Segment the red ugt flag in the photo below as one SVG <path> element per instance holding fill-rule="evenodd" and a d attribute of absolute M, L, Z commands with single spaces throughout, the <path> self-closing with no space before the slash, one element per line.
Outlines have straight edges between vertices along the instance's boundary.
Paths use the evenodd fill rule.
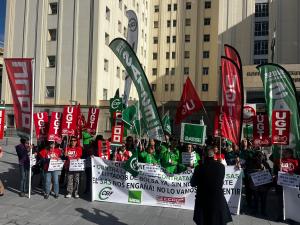
<path fill-rule="evenodd" d="M 177 108 L 175 123 L 178 124 L 185 118 L 189 115 L 190 115 L 194 112 L 195 112 L 199 110 L 203 107 L 203 105 L 199 97 L 198 96 L 196 91 L 191 81 L 188 76 L 184 85 L 183 91 L 179 105 Z"/>

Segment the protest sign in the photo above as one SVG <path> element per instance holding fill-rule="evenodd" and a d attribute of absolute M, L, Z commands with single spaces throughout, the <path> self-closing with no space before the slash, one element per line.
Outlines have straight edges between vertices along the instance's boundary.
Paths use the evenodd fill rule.
<path fill-rule="evenodd" d="M 186 209 L 193 210 L 194 207 L 196 188 L 190 186 L 190 180 L 194 170 L 188 170 L 180 174 L 175 174 L 172 176 L 167 175 L 160 166 L 139 163 L 139 175 L 134 177 L 123 169 L 124 162 L 115 162 L 95 157 L 92 160 L 92 200 L 110 202 L 129 204 L 135 204 Z M 233 166 L 231 167 L 226 167 L 226 175 L 224 185 L 224 195 L 228 202 L 232 213 L 238 214 L 241 192 L 241 180 L 240 171 L 235 171 Z"/>
<path fill-rule="evenodd" d="M 190 165 L 195 163 L 196 159 L 196 153 L 194 152 L 188 153 L 190 152 L 182 152 L 182 164 L 186 165 Z"/>
<path fill-rule="evenodd" d="M 62 170 L 64 163 L 64 161 L 62 160 L 57 160 L 51 159 L 49 163 L 48 171 L 50 172 L 51 171 L 58 171 Z"/>
<path fill-rule="evenodd" d="M 289 187 L 298 188 L 300 184 L 300 175 L 286 173 L 284 172 L 280 172 L 279 171 L 278 176 L 277 184 L 283 186 Z"/>
<path fill-rule="evenodd" d="M 181 142 L 194 144 L 203 145 L 204 145 L 206 136 L 206 127 L 205 125 L 195 124 L 185 123 L 181 123 L 181 134 L 180 138 Z"/>
<path fill-rule="evenodd" d="M 85 169 L 85 159 L 72 159 L 74 160 L 70 160 L 69 171 L 84 171 Z"/>
<path fill-rule="evenodd" d="M 264 170 L 260 171 L 253 173 L 250 174 L 252 180 L 255 187 L 265 184 L 273 182 L 272 181 L 272 177 L 269 171 L 267 170 Z"/>
<path fill-rule="evenodd" d="M 37 160 L 36 159 L 34 155 L 33 154 L 30 158 L 30 165 L 31 167 L 35 165 L 36 165 Z"/>
<path fill-rule="evenodd" d="M 284 206 L 284 219 L 291 219 L 297 222 L 300 222 L 300 215 L 299 211 L 300 205 L 300 191 L 298 188 L 284 187 L 283 186 Z"/>
<path fill-rule="evenodd" d="M 284 145 L 288 145 L 289 144 L 290 126 L 290 111 L 278 110 L 274 110 L 272 113 L 272 144 Z"/>

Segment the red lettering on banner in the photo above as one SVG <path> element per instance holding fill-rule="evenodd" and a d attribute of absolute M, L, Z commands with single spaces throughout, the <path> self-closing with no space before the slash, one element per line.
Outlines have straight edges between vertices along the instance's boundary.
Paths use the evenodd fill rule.
<path fill-rule="evenodd" d="M 88 117 L 88 121 L 86 125 L 87 131 L 91 134 L 95 134 L 97 129 L 98 120 L 100 109 L 96 108 L 89 108 Z"/>
<path fill-rule="evenodd" d="M 278 110 L 272 112 L 272 143 L 274 144 L 287 145 L 289 144 L 290 120 L 290 112 L 288 111 Z"/>
<path fill-rule="evenodd" d="M 45 138 L 47 137 L 48 129 L 48 113 L 46 112 L 42 112 L 38 113 L 34 113 L 34 121 L 36 133 L 37 138 Z"/>
<path fill-rule="evenodd" d="M 61 140 L 61 120 L 62 114 L 59 112 L 52 112 L 51 117 L 50 125 L 49 129 L 48 138 L 49 141 L 54 141 Z"/>
<path fill-rule="evenodd" d="M 268 146 L 271 144 L 269 136 L 269 129 L 268 116 L 265 114 L 259 114 L 255 116 L 254 115 L 253 124 L 253 136 L 254 144 L 257 146 Z"/>
<path fill-rule="evenodd" d="M 62 134 L 65 135 L 75 135 L 77 127 L 77 108 L 76 108 L 73 106 L 68 106 L 64 107 L 62 122 Z"/>

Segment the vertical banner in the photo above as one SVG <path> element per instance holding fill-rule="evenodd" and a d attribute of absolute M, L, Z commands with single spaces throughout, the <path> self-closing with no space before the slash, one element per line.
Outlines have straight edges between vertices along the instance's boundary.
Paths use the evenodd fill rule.
<path fill-rule="evenodd" d="M 30 138 L 31 128 L 32 103 L 32 84 L 33 80 L 32 79 L 32 59 L 24 58 L 17 58 L 13 59 L 13 58 L 9 59 L 4 59 L 11 89 L 12 93 L 13 100 L 15 121 L 16 125 L 17 131 L 18 136 Z"/>
<path fill-rule="evenodd" d="M 220 126 L 223 122 L 223 115 L 222 106 L 217 106 L 216 109 L 215 114 L 216 112 L 214 122 L 214 129 L 213 133 L 214 137 L 219 137 L 221 136 L 221 132 L 220 130 L 221 126 Z"/>
<path fill-rule="evenodd" d="M 238 145 L 240 141 L 241 135 L 242 126 L 243 100 L 243 88 L 241 76 L 239 74 L 239 70 L 237 65 L 231 59 L 221 56 L 222 70 L 222 84 L 223 106 L 223 123 L 221 127 L 221 132 L 223 137 L 228 139 L 234 143 Z"/>
<path fill-rule="evenodd" d="M 257 114 L 257 115 L 253 117 L 253 139 L 254 145 L 259 146 L 269 146 L 271 143 L 269 135 L 269 126 L 268 115 L 266 114 Z"/>
<path fill-rule="evenodd" d="M 65 106 L 63 112 L 61 125 L 62 129 L 62 135 L 67 135 L 69 136 L 74 135 L 76 134 L 77 126 L 77 106 Z"/>
<path fill-rule="evenodd" d="M 162 124 L 158 112 L 155 100 L 147 78 L 143 69 L 136 55 L 129 44 L 125 40 L 120 38 L 116 38 L 111 42 L 109 46 L 122 63 L 132 80 L 137 90 L 140 105 L 141 117 L 145 125 L 145 129 L 149 137 L 160 141 L 164 141 L 164 134 Z"/>
<path fill-rule="evenodd" d="M 112 135 L 111 140 L 111 145 L 121 146 L 122 144 L 124 128 L 124 124 L 122 120 L 122 112 L 114 112 L 113 117 Z"/>
<path fill-rule="evenodd" d="M 226 57 L 234 61 L 236 64 L 239 70 L 242 71 L 242 65 L 240 56 L 238 52 L 234 47 L 227 44 L 224 45 L 225 55 Z"/>
<path fill-rule="evenodd" d="M 296 95 L 296 90 L 293 82 L 289 73 L 282 67 L 276 64 L 272 64 L 268 63 L 257 67 L 260 73 L 264 88 L 268 115 L 270 124 L 271 124 L 272 120 L 272 112 L 275 110 L 286 110 L 291 112 L 290 121 L 290 125 L 289 145 L 286 147 L 293 149 L 295 157 L 300 158 L 300 143 L 299 112 L 298 103 Z M 273 146 L 274 157 L 279 158 L 280 156 L 279 152 L 279 147 Z"/>
<path fill-rule="evenodd" d="M 92 135 L 95 135 L 97 130 L 98 121 L 100 110 L 99 108 L 91 107 L 90 106 L 88 113 L 88 120 L 86 125 L 87 131 L 88 132 Z"/>
<path fill-rule="evenodd" d="M 61 139 L 61 123 L 62 113 L 58 112 L 52 112 L 51 117 L 49 128 L 48 137 L 48 141 L 60 141 Z"/>
<path fill-rule="evenodd" d="M 249 125 L 253 125 L 253 118 L 255 117 L 256 113 L 256 104 L 245 104 L 243 107 L 243 123 Z"/>
<path fill-rule="evenodd" d="M 2 108 L 1 106 L 0 111 L 0 140 L 2 140 L 4 136 L 4 132 L 5 120 L 5 108 Z"/>
<path fill-rule="evenodd" d="M 48 113 L 46 112 L 41 112 L 37 113 L 34 113 L 33 118 L 34 118 L 34 122 L 35 126 L 36 134 L 37 139 L 46 139 L 48 135 L 49 125 L 48 117 Z"/>
<path fill-rule="evenodd" d="M 289 143 L 290 122 L 290 113 L 289 111 L 277 110 L 272 112 L 272 144 L 283 145 L 288 145 Z"/>

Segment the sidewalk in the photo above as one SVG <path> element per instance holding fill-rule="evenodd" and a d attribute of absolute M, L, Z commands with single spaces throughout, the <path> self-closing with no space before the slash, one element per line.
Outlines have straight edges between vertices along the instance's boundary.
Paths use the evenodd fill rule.
<path fill-rule="evenodd" d="M 18 181 L 19 175 L 17 158 L 14 147 L 18 142 L 18 138 L 9 138 L 7 147 L 4 140 L 2 144 L 4 151 L 4 156 L 0 161 L 0 166 L 1 178 L 4 183 L 6 188 L 6 192 L 4 196 L 0 198 L 0 224 L 11 225 L 11 224 L 42 225 L 88 225 L 92 224 L 109 225 L 195 225 L 192 219 L 193 215 L 193 211 L 167 208 L 108 203 L 98 202 L 90 202 L 88 195 L 82 195 L 80 199 L 65 199 L 62 191 L 58 200 L 51 196 L 46 201 L 41 194 L 39 188 L 34 188 L 31 199 L 19 197 L 17 189 L 19 185 Z M 268 198 L 268 218 L 259 218 L 248 215 L 233 216 L 234 221 L 233 225 L 268 225 L 291 224 L 300 224 L 298 223 L 278 223 L 272 221 L 278 216 L 274 197 L 274 193 L 270 192 Z M 38 178 L 33 178 L 34 185 L 38 184 Z"/>

